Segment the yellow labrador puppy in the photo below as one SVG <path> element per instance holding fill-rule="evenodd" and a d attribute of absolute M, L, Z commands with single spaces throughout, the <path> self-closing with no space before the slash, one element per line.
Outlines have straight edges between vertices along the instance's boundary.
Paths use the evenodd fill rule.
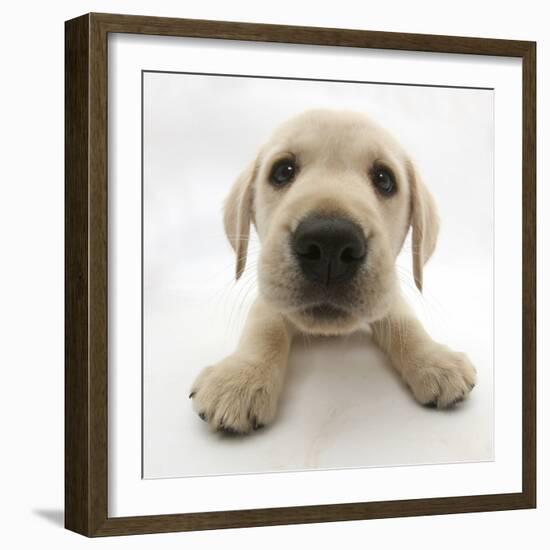
<path fill-rule="evenodd" d="M 311 110 L 291 119 L 280 127 L 236 181 L 225 203 L 224 228 L 236 255 L 236 278 L 240 277 L 245 267 L 250 227 L 254 223 L 262 246 L 258 267 L 259 296 L 250 312 L 236 352 L 218 363 L 203 370 L 193 384 L 190 396 L 196 411 L 213 429 L 243 434 L 273 422 L 284 381 L 291 341 L 296 334 L 339 335 L 370 326 L 373 336 L 421 404 L 445 409 L 464 399 L 474 387 L 476 373 L 468 358 L 431 339 L 401 297 L 394 263 L 411 226 L 412 230 L 413 270 L 416 286 L 422 291 L 423 267 L 434 251 L 439 227 L 434 201 L 405 152 L 387 132 L 362 114 L 347 111 Z"/>

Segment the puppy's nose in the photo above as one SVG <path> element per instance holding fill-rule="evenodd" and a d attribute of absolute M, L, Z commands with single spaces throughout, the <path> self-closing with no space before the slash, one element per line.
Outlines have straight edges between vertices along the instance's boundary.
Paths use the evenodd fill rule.
<path fill-rule="evenodd" d="M 366 257 L 367 247 L 364 234 L 360 226 L 350 220 L 340 217 L 316 216 L 309 216 L 300 222 L 293 234 L 291 242 L 292 249 L 297 259 L 304 276 L 309 280 L 327 285 L 346 282 L 352 279 L 359 267 Z"/>

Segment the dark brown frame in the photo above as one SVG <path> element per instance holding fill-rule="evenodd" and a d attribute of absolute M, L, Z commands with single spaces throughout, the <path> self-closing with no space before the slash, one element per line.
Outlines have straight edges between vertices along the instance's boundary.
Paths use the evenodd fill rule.
<path fill-rule="evenodd" d="M 88 14 L 65 22 L 65 190 L 66 280 L 65 425 L 65 527 L 88 536 L 98 536 L 351 520 L 531 508 L 536 506 L 536 75 L 536 42 L 288 26 L 102 14 Z M 523 76 L 523 352 L 523 411 L 522 492 L 518 493 L 262 509 L 132 517 L 108 517 L 107 422 L 107 320 L 107 222 L 107 33 L 124 33 L 352 47 L 514 57 L 522 58 Z"/>

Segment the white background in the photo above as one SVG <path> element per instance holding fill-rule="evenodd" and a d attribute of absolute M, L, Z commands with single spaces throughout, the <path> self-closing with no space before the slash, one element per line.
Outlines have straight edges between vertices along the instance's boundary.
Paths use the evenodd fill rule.
<path fill-rule="evenodd" d="M 312 469 L 483 461 L 493 458 L 493 90 L 486 90 L 302 81 L 158 73 L 144 74 L 144 472 L 145 478 Z M 203 366 L 216 363 L 235 349 L 246 312 L 257 291 L 255 269 L 260 244 L 251 242 L 247 270 L 239 284 L 234 284 L 234 255 L 223 232 L 221 205 L 232 184 L 273 130 L 287 118 L 313 107 L 354 110 L 367 113 L 395 135 L 415 161 L 435 199 L 442 222 L 437 250 L 426 269 L 423 297 L 414 289 L 409 240 L 398 262 L 402 289 L 433 337 L 468 354 L 478 370 L 478 382 L 473 397 L 454 410 L 443 412 L 420 408 L 369 338 L 317 339 L 314 345 L 294 345 L 287 379 L 274 425 L 245 439 L 213 435 L 192 410 L 186 394 Z M 115 150 L 121 151 L 125 126 L 117 130 Z M 131 203 L 124 192 L 116 203 L 127 209 Z M 510 241 L 506 238 L 506 258 L 511 258 Z M 112 256 L 120 258 L 125 240 Z M 120 179 L 131 179 L 131 175 L 122 173 Z M 167 54 L 159 56 L 166 64 Z M 176 58 L 186 57 L 183 50 Z"/>
<path fill-rule="evenodd" d="M 3 155 L 3 198 L 0 202 L 1 242 L 4 262 L 0 273 L 2 293 L 2 365 L 7 375 L 3 383 L 2 400 L 2 516 L 5 520 L 1 537 L 17 548 L 32 544 L 71 548 L 95 544 L 111 547 L 181 546 L 206 548 L 218 543 L 231 547 L 272 547 L 308 543 L 328 548 L 347 540 L 349 546 L 358 546 L 406 543 L 409 548 L 423 548 L 433 540 L 450 548 L 479 547 L 483 543 L 511 549 L 521 545 L 543 547 L 535 542 L 546 530 L 548 482 L 544 472 L 539 473 L 539 510 L 529 511 L 272 528 L 117 539 L 99 542 L 87 541 L 60 529 L 62 503 L 63 411 L 63 216 L 63 20 L 90 10 L 269 22 L 530 39 L 539 40 L 539 152 L 544 151 L 548 125 L 545 52 L 547 43 L 541 2 L 526 2 L 509 12 L 501 3 L 464 2 L 451 6 L 433 2 L 390 2 L 373 10 L 366 4 L 339 2 L 337 7 L 317 5 L 314 12 L 290 2 L 256 5 L 246 2 L 187 2 L 184 8 L 169 2 L 75 2 L 43 6 L 26 1 L 3 15 L 10 23 L 2 37 L 4 73 L 12 76 L 2 88 L 2 144 L 7 154 Z M 547 391 L 547 379 L 542 372 L 539 378 L 539 402 L 543 391 Z M 548 446 L 539 430 L 539 459 Z M 547 420 L 547 409 L 541 406 L 540 426 Z M 539 181 L 545 180 L 540 153 Z M 24 35 L 17 23 L 26 20 Z M 546 213 L 539 210 L 539 221 Z"/>

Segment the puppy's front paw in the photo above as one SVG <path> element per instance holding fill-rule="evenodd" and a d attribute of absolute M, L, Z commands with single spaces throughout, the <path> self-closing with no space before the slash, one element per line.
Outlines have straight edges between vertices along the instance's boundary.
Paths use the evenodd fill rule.
<path fill-rule="evenodd" d="M 463 353 L 455 352 L 444 346 L 438 345 L 432 349 L 428 350 L 416 357 L 410 366 L 403 371 L 403 377 L 411 389 L 416 399 L 423 405 L 441 408 L 448 408 L 465 399 L 474 387 L 476 380 L 476 371 L 467 356 Z"/>
<path fill-rule="evenodd" d="M 271 422 L 274 418 L 281 385 L 276 375 L 275 369 L 244 360 L 237 355 L 232 355 L 216 365 L 204 369 L 195 380 L 190 395 L 195 410 L 202 419 L 207 422 L 212 429 L 229 433 L 244 434 L 262 427 Z"/>

